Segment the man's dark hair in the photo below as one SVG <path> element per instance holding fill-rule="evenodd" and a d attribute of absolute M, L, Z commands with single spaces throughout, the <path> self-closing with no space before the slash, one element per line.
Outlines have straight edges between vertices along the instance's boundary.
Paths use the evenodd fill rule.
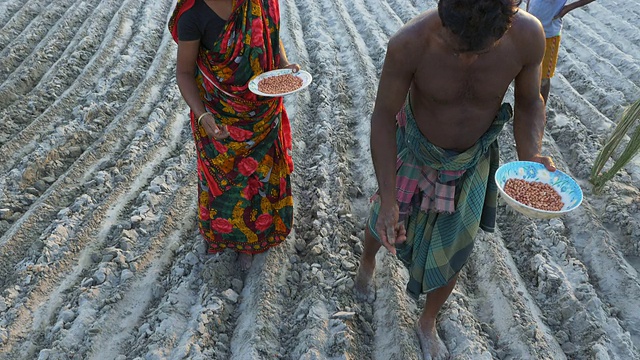
<path fill-rule="evenodd" d="M 493 42 L 501 38 L 510 26 L 514 15 L 517 13 L 521 1 L 511 0 L 439 0 L 438 7 L 438 13 L 444 27 L 448 29 L 461 40 L 464 48 L 459 50 L 465 52 L 482 50 Z"/>

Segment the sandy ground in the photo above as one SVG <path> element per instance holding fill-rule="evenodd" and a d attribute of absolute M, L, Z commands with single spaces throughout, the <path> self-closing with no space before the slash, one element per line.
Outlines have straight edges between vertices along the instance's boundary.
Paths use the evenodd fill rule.
<path fill-rule="evenodd" d="M 397 260 L 381 251 L 376 276 L 377 298 L 372 304 L 357 302 L 351 289 L 358 261 L 368 199 L 375 186 L 368 141 L 370 115 L 388 38 L 406 21 L 437 3 L 412 0 L 281 0 L 283 36 L 290 58 L 315 76 L 309 89 L 285 99 L 294 127 L 296 226 L 285 244 L 257 258 L 247 275 L 238 270 L 233 253 L 207 257 L 196 229 L 195 155 L 184 103 L 175 84 L 175 46 L 165 27 L 174 3 L 170 0 L 1 0 L 0 9 L 0 359 L 419 359 L 422 355 L 412 326 L 421 308 L 404 293 L 407 272 Z M 636 158 L 599 194 L 594 194 L 587 179 L 594 160 L 623 109 L 640 95 L 640 1 L 600 0 L 566 16 L 557 76 L 553 79 L 544 147 L 561 169 L 579 180 L 586 197 L 582 207 L 562 219 L 531 221 L 500 204 L 497 232 L 478 235 L 476 248 L 440 318 L 439 331 L 454 359 L 640 359 L 640 159 Z M 510 124 L 501 136 L 502 162 L 516 160 Z"/>

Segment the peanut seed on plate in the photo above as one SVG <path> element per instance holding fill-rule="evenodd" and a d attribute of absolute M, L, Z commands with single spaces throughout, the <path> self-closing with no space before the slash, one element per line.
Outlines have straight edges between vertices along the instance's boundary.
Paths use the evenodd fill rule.
<path fill-rule="evenodd" d="M 523 204 L 540 210 L 551 211 L 560 211 L 564 205 L 560 196 L 554 188 L 548 184 L 533 181 L 531 182 L 520 179 L 508 179 L 504 186 L 504 192 L 517 201 Z"/>
<path fill-rule="evenodd" d="M 264 78 L 258 82 L 257 86 L 259 91 L 266 94 L 278 94 L 287 93 L 299 89 L 303 84 L 303 80 L 299 77 L 295 76 L 291 74 L 283 74 Z"/>

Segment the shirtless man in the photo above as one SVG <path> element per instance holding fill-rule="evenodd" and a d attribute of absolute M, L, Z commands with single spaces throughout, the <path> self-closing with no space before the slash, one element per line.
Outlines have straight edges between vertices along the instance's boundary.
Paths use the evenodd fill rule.
<path fill-rule="evenodd" d="M 407 265 L 410 275 L 407 291 L 416 299 L 422 293 L 427 293 L 427 299 L 416 328 L 425 359 L 446 359 L 449 353 L 436 332 L 436 316 L 455 286 L 457 275 L 470 254 L 478 227 L 491 232 L 495 224 L 496 188 L 492 178 L 499 161 L 497 137 L 505 122 L 513 116 L 518 159 L 542 163 L 551 171 L 555 170 L 552 160 L 540 154 L 545 122 L 544 103 L 540 93 L 540 66 L 545 48 L 545 36 L 540 22 L 528 13 L 518 10 L 519 3 L 508 0 L 440 0 L 437 9 L 425 12 L 404 25 L 389 41 L 371 122 L 371 149 L 378 187 L 366 228 L 364 250 L 355 281 L 355 290 L 360 296 L 371 297 L 376 253 L 382 245 Z M 515 115 L 508 104 L 501 104 L 509 85 L 515 79 Z"/>

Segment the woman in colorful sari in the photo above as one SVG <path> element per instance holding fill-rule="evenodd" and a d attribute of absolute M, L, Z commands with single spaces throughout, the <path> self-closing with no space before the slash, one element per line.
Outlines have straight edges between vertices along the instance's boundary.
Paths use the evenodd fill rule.
<path fill-rule="evenodd" d="M 237 252 L 241 269 L 246 270 L 250 267 L 253 254 L 261 253 L 283 242 L 291 230 L 293 219 L 293 203 L 290 180 L 293 164 L 290 154 L 291 146 L 290 124 L 281 97 L 270 98 L 257 96 L 248 90 L 249 79 L 261 73 L 281 68 L 299 69 L 298 64 L 289 64 L 279 35 L 280 17 L 278 0 L 179 0 L 169 23 L 169 29 L 178 45 L 176 78 L 181 93 L 190 108 L 191 125 L 197 151 L 199 228 L 208 245 L 208 253 L 215 253 L 228 249 Z"/>

